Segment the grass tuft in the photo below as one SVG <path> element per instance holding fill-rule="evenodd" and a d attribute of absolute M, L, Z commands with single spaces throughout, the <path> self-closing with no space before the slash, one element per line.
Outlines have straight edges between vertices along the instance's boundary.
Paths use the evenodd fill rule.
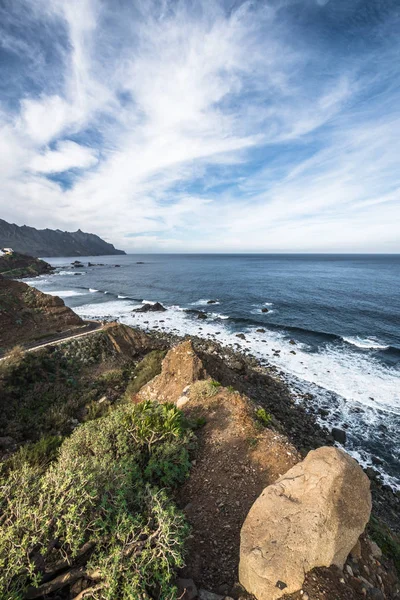
<path fill-rule="evenodd" d="M 255 414 L 258 422 L 265 427 L 268 427 L 272 422 L 272 417 L 269 413 L 268 414 L 264 408 L 260 408 L 258 409 L 257 409 Z"/>
<path fill-rule="evenodd" d="M 190 397 L 196 400 L 200 400 L 205 398 L 209 398 L 215 396 L 218 392 L 220 387 L 219 383 L 213 380 L 199 380 L 191 385 L 190 390 Z"/>

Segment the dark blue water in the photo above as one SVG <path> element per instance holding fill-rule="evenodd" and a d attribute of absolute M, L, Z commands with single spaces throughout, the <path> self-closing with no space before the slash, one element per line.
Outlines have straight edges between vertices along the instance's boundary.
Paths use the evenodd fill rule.
<path fill-rule="evenodd" d="M 382 457 L 388 482 L 398 480 L 400 405 L 400 255 L 131 255 L 114 257 L 87 257 L 81 259 L 85 266 L 82 270 L 70 268 L 74 258 L 46 259 L 60 268 L 55 275 L 30 282 L 44 291 L 57 293 L 82 316 L 96 318 L 112 317 L 139 327 L 194 334 L 217 339 L 227 345 L 237 345 L 281 368 L 295 392 L 313 391 L 315 402 L 329 409 L 328 424 L 348 427 L 349 450 L 367 465 L 372 454 Z M 169 308 L 166 314 L 134 314 L 131 309 L 144 300 L 159 301 Z M 206 311 L 208 318 L 202 322 L 197 318 L 198 310 Z M 236 338 L 238 331 L 246 333 L 246 341 Z M 87 261 L 105 264 L 88 268 Z M 206 304 L 209 299 L 217 300 L 219 304 Z M 262 327 L 266 333 L 256 332 Z"/>

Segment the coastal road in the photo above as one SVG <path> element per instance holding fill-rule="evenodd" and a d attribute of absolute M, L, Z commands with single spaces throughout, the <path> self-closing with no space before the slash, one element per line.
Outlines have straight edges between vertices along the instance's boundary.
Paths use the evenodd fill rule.
<path fill-rule="evenodd" d="M 37 351 L 45 347 L 50 346 L 58 345 L 70 340 L 93 334 L 101 330 L 106 326 L 102 323 L 97 321 L 86 321 L 84 326 L 74 333 L 70 330 L 53 337 L 49 337 L 38 342 L 34 342 L 27 344 L 21 344 L 22 348 L 27 352 L 32 352 Z M 3 355 L 5 356 L 0 357 L 0 361 L 7 359 L 8 354 Z"/>

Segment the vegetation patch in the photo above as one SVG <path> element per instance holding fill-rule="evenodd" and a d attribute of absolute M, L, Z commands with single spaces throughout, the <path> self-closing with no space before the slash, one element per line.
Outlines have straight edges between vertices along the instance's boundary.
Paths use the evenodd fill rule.
<path fill-rule="evenodd" d="M 15 470 L 22 468 L 26 463 L 30 466 L 44 471 L 52 461 L 53 462 L 57 457 L 59 449 L 63 440 L 63 436 L 44 436 L 37 442 L 24 445 L 7 461 L 6 466 L 8 469 Z"/>
<path fill-rule="evenodd" d="M 400 541 L 399 537 L 392 533 L 390 529 L 379 519 L 373 516 L 372 516 L 368 525 L 368 530 L 371 537 L 378 545 L 381 549 L 384 555 L 392 559 L 395 565 L 398 574 L 400 577 Z"/>
<path fill-rule="evenodd" d="M 219 392 L 220 384 L 214 380 L 206 380 L 199 380 L 192 384 L 190 388 L 190 397 L 197 401 L 205 398 L 209 398 L 215 396 Z"/>
<path fill-rule="evenodd" d="M 131 399 L 134 395 L 138 393 L 141 388 L 157 375 L 161 373 L 162 361 L 166 354 L 166 351 L 162 350 L 155 350 L 148 353 L 136 367 L 126 389 L 126 398 Z"/>
<path fill-rule="evenodd" d="M 173 582 L 175 569 L 183 566 L 183 548 L 188 529 L 182 516 L 169 497 L 171 491 L 187 477 L 189 469 L 188 449 L 192 434 L 187 428 L 179 410 L 173 405 L 144 402 L 136 405 L 130 404 L 122 405 L 105 417 L 81 426 L 62 444 L 58 457 L 44 472 L 32 461 L 22 461 L 16 469 L 4 469 L 0 484 L 0 597 L 12 600 L 56 597 L 60 590 L 77 586 L 91 597 L 99 600 L 158 599 L 172 600 L 178 597 Z"/>
<path fill-rule="evenodd" d="M 78 421 L 87 421 L 102 416 L 108 412 L 109 407 L 122 397 L 133 372 L 132 360 L 126 360 L 121 366 L 117 366 L 112 347 L 103 331 L 98 334 L 87 337 L 91 340 L 82 340 L 82 348 L 77 340 L 67 345 L 45 348 L 37 352 L 24 353 L 21 348 L 15 348 L 7 359 L 0 363 L 0 429 L 18 442 L 35 441 L 42 436 L 60 435 L 64 436 L 69 434 Z"/>
<path fill-rule="evenodd" d="M 267 427 L 272 423 L 272 418 L 271 414 L 267 413 L 265 409 L 264 408 L 260 408 L 256 410 L 256 418 L 257 422 L 261 424 L 262 426 Z"/>

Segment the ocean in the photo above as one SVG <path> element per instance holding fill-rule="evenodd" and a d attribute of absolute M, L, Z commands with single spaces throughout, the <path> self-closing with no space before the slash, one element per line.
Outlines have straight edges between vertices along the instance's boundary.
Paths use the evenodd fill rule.
<path fill-rule="evenodd" d="M 58 269 L 55 274 L 32 279 L 28 283 L 46 293 L 58 295 L 83 318 L 113 318 L 130 325 L 179 334 L 192 334 L 217 340 L 223 344 L 246 350 L 252 355 L 277 367 L 299 401 L 319 410 L 321 424 L 346 429 L 348 439 L 346 449 L 365 466 L 369 465 L 380 471 L 385 482 L 400 490 L 400 255 L 168 255 L 142 255 L 81 257 L 84 268 L 72 268 L 71 264 L 76 258 L 44 258 Z M 169 310 L 164 313 L 131 313 L 142 301 L 160 302 Z M 198 310 L 207 313 L 207 319 L 198 319 Z M 88 267 L 88 262 L 104 265 Z M 244 332 L 245 340 L 235 336 Z"/>

